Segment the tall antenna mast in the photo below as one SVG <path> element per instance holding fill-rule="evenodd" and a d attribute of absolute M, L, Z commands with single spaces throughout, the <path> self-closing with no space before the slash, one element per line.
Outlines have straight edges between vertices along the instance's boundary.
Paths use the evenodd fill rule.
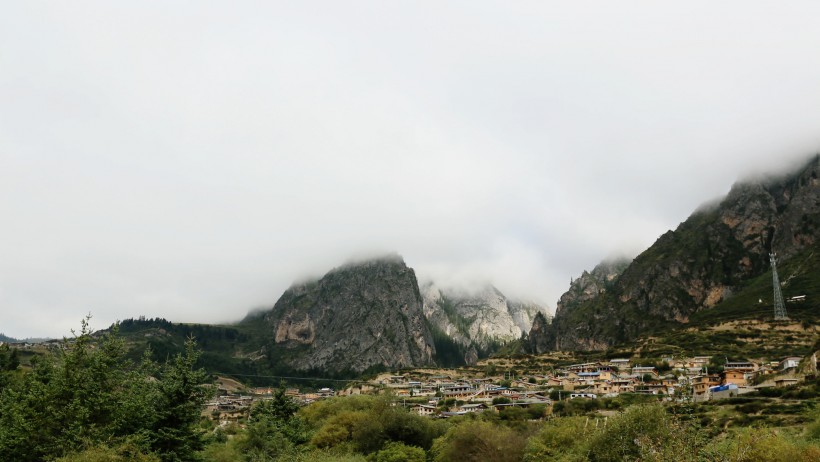
<path fill-rule="evenodd" d="M 788 320 L 782 295 L 776 267 L 776 253 L 770 253 L 770 261 L 772 269 L 774 300 L 774 319 L 777 321 L 784 320 Z"/>

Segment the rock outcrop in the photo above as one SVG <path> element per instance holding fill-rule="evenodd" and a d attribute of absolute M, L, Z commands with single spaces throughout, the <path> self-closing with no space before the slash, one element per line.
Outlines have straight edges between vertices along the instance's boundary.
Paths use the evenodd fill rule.
<path fill-rule="evenodd" d="M 464 359 L 467 364 L 471 364 L 481 356 L 490 352 L 492 348 L 501 344 L 519 339 L 523 333 L 528 333 L 538 312 L 546 317 L 546 309 L 536 303 L 510 300 L 495 287 L 488 285 L 475 290 L 444 290 L 432 283 L 427 283 L 422 288 L 424 313 L 431 326 L 446 335 L 456 343 L 464 348 Z"/>
<path fill-rule="evenodd" d="M 331 271 L 317 281 L 296 285 L 287 290 L 264 317 L 264 321 L 271 331 L 272 339 L 268 353 L 273 360 L 281 361 L 294 370 L 319 370 L 331 373 L 361 372 L 375 368 L 395 368 L 431 365 L 435 354 L 433 339 L 422 310 L 422 300 L 414 271 L 406 266 L 401 257 L 393 256 L 380 259 L 350 264 Z"/>
<path fill-rule="evenodd" d="M 571 281 L 569 290 L 561 296 L 556 305 L 556 314 L 561 312 L 566 309 L 570 309 L 583 303 L 591 301 L 600 295 L 606 292 L 607 288 L 612 286 L 617 277 L 621 274 L 631 261 L 626 259 L 613 259 L 604 261 L 599 264 L 590 272 L 584 271 L 580 277 Z"/>
<path fill-rule="evenodd" d="M 541 338 L 533 340 L 534 331 L 530 333 L 531 345 L 540 345 L 541 350 L 579 350 L 602 349 L 650 330 L 685 322 L 692 313 L 713 307 L 732 295 L 745 281 L 768 271 L 768 253 L 774 250 L 784 261 L 816 243 L 820 229 L 820 158 L 816 157 L 798 171 L 782 177 L 739 182 L 719 204 L 702 208 L 694 213 L 674 231 L 667 232 L 607 284 L 596 277 L 583 277 L 560 299 L 552 325 L 537 334 Z"/>

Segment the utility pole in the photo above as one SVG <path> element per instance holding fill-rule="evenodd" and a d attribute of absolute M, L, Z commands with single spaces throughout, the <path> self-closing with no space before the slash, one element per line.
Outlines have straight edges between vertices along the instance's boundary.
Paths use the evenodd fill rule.
<path fill-rule="evenodd" d="M 788 320 L 780 286 L 776 265 L 776 253 L 770 253 L 770 262 L 772 269 L 774 300 L 774 319 L 777 321 Z"/>

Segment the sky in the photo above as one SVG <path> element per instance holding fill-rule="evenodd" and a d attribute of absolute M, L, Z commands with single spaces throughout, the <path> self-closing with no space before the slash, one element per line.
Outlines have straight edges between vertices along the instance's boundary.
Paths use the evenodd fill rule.
<path fill-rule="evenodd" d="M 264 1 L 0 2 L 0 332 L 16 337 L 69 335 L 90 312 L 94 329 L 140 315 L 182 322 L 227 322 L 240 320 L 250 309 L 269 308 L 293 281 L 319 275 L 351 259 L 397 251 L 422 279 L 453 286 L 491 282 L 509 296 L 537 300 L 552 309 L 572 278 L 613 254 L 634 257 L 701 204 L 727 193 L 734 181 L 748 174 L 780 170 L 820 150 L 820 3 L 752 1 L 622 2 Z"/>

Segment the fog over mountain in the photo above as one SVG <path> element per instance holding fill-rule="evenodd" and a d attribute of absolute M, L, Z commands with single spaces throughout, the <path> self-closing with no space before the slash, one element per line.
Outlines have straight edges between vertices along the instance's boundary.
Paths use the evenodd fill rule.
<path fill-rule="evenodd" d="M 817 2 L 697 1 L 675 6 L 652 2 L 519 3 L 364 2 L 124 3 L 83 1 L 6 3 L 0 23 L 0 332 L 17 338 L 66 335 L 90 311 L 94 328 L 139 315 L 186 322 L 238 321 L 252 308 L 270 307 L 293 281 L 320 275 L 350 259 L 398 251 L 420 278 L 446 286 L 493 284 L 507 296 L 536 300 L 553 308 L 573 277 L 611 255 L 635 255 L 688 216 L 699 204 L 725 194 L 738 177 L 786 170 L 820 149 L 820 40 Z"/>

